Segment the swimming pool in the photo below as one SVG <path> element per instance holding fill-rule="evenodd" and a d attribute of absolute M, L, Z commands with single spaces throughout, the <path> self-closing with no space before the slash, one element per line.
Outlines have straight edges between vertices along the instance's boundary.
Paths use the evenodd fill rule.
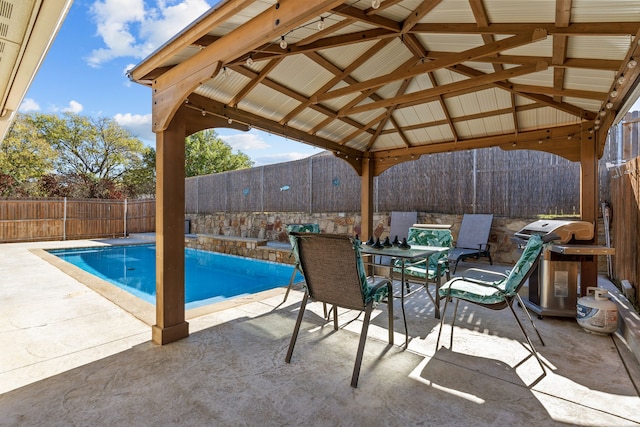
<path fill-rule="evenodd" d="M 185 253 L 185 301 L 187 309 L 198 307 L 287 285 L 293 271 L 293 266 L 272 262 L 186 248 Z M 155 244 L 115 246 L 47 250 L 52 254 L 148 302 L 155 304 L 156 286 L 155 279 L 156 249 Z M 297 272 L 296 281 L 302 281 L 302 276 Z"/>

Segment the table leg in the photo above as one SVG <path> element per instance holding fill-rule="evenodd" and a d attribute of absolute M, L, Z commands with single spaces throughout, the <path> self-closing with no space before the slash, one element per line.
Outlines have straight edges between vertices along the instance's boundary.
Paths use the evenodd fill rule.
<path fill-rule="evenodd" d="M 401 306 L 404 324 L 405 332 L 405 348 L 408 348 L 408 330 L 405 309 L 404 305 L 405 287 L 405 274 L 404 270 L 405 266 L 405 261 L 403 257 L 401 260 Z"/>

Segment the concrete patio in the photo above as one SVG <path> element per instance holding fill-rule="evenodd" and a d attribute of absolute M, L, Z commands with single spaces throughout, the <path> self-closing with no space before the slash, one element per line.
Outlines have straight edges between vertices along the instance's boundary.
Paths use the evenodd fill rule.
<path fill-rule="evenodd" d="M 586 334 L 572 318 L 545 318 L 536 322 L 547 345 L 537 347 L 547 367 L 547 376 L 522 345 L 522 336 L 508 311 L 495 312 L 461 304 L 452 349 L 448 349 L 451 327 L 445 326 L 440 350 L 434 351 L 439 324 L 433 316 L 433 306 L 422 291 L 407 299 L 410 342 L 407 350 L 403 348 L 404 334 L 399 300 L 395 302 L 395 347 L 386 344 L 386 307 L 382 304 L 375 313 L 367 342 L 358 390 L 349 386 L 361 323 L 354 312 L 340 313 L 341 330 L 334 332 L 331 324 L 322 324 L 321 304 L 310 304 L 290 365 L 283 362 L 302 294 L 296 291 L 281 305 L 284 288 L 264 293 L 239 305 L 225 305 L 190 313 L 190 337 L 162 347 L 150 343 L 151 326 L 126 311 L 30 251 L 37 248 L 100 245 L 100 241 L 0 244 L 0 425 L 302 425 L 465 425 L 548 426 L 553 425 L 624 426 L 640 424 L 639 369 L 637 360 L 618 337 Z"/>

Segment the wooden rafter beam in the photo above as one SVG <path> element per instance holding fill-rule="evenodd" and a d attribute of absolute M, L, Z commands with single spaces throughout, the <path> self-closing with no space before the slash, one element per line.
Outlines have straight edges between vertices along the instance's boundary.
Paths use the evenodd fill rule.
<path fill-rule="evenodd" d="M 248 84 L 243 87 L 234 97 L 228 104 L 232 107 L 236 107 L 241 100 L 250 92 L 264 80 L 268 75 L 283 59 L 279 58 L 271 61 L 267 64 L 267 66 L 260 70 L 257 77 L 250 80 Z"/>
<path fill-rule="evenodd" d="M 306 96 L 280 84 L 268 78 L 262 79 L 262 84 L 270 88 L 302 103 L 308 100 Z M 337 112 L 322 105 L 312 104 L 308 106 L 317 112 L 327 116 L 332 120 L 338 119 L 351 126 L 359 127 L 363 125 L 348 117 L 338 118 Z M 258 73 L 243 66 L 234 66 L 230 68 L 234 71 L 239 73 L 250 79 L 254 79 L 258 77 Z"/>
<path fill-rule="evenodd" d="M 269 60 L 278 57 L 290 56 L 297 54 L 303 54 L 370 41 L 380 40 L 386 38 L 396 38 L 398 33 L 383 29 L 372 29 L 346 34 L 327 37 L 308 44 L 300 45 L 295 44 L 289 45 L 285 52 L 278 46 L 270 42 L 254 49 L 255 54 L 252 57 L 254 61 Z M 227 63 L 232 65 L 245 62 L 246 57 L 237 57 Z"/>
<path fill-rule="evenodd" d="M 155 132 L 166 130 L 173 116 L 185 98 L 202 83 L 212 78 L 228 61 L 269 42 L 308 21 L 324 11 L 342 4 L 344 0 L 307 0 L 303 3 L 296 0 L 281 0 L 275 5 L 236 28 L 226 35 L 161 75 L 153 83 L 152 125 Z M 131 72 L 135 79 L 137 68 Z"/>
<path fill-rule="evenodd" d="M 308 45 L 330 36 L 330 35 L 339 30 L 353 24 L 357 20 L 348 18 L 340 21 L 322 30 L 319 30 L 315 33 L 295 43 L 295 46 L 299 47 Z"/>
<path fill-rule="evenodd" d="M 608 93 L 583 90 L 571 89 L 562 89 L 558 90 L 550 87 L 529 85 L 514 84 L 512 86 L 515 91 L 523 93 L 538 94 L 566 97 L 572 97 L 602 101 L 606 100 Z"/>
<path fill-rule="evenodd" d="M 520 129 L 519 125 L 518 112 L 516 97 L 513 91 L 510 95 L 512 108 L 511 109 L 511 114 L 514 125 L 514 129 L 516 134 L 518 133 Z"/>
<path fill-rule="evenodd" d="M 441 95 L 469 89 L 475 89 L 479 86 L 499 81 L 507 80 L 514 77 L 544 70 L 548 67 L 543 63 L 535 66 L 527 65 L 509 69 L 499 72 L 485 75 L 461 81 L 459 81 L 412 93 L 371 103 L 351 108 L 343 108 L 337 113 L 340 117 L 367 111 L 371 111 L 380 108 L 385 108 L 394 105 L 404 106 L 406 104 L 413 104 L 434 99 Z"/>
<path fill-rule="evenodd" d="M 568 36 L 556 34 L 551 37 L 553 38 L 552 65 L 562 65 L 566 58 L 568 40 Z M 556 12 L 555 25 L 558 27 L 566 27 L 570 24 L 572 0 L 556 0 Z M 565 68 L 554 68 L 554 75 L 553 79 L 554 83 L 554 89 L 558 90 L 562 90 L 564 86 Z M 558 102 L 562 102 L 562 96 L 554 96 L 554 100 Z"/>
<path fill-rule="evenodd" d="M 381 132 L 384 128 L 387 122 L 390 120 L 395 109 L 395 107 L 389 107 L 380 117 L 379 115 L 379 120 L 373 122 L 370 126 L 377 125 L 375 132 L 371 137 L 365 151 L 369 151 L 370 149 L 375 143 Z M 400 87 L 396 93 L 397 96 L 401 95 L 405 93 L 412 79 L 408 79 L 403 81 Z M 346 138 L 341 142 L 346 144 L 350 139 L 354 139 L 358 134 L 354 134 L 350 138 Z M 408 141 L 404 138 L 406 146 L 409 146 Z M 402 134 L 401 129 L 397 129 L 398 132 Z"/>
<path fill-rule="evenodd" d="M 391 19 L 376 15 L 367 15 L 365 11 L 352 6 L 342 5 L 333 9 L 332 12 L 343 17 L 354 19 L 373 26 L 395 32 L 399 32 L 402 30 L 401 26 L 398 22 Z"/>
<path fill-rule="evenodd" d="M 592 59 L 572 58 L 567 58 L 562 65 L 554 65 L 554 67 L 584 69 L 592 69 L 608 71 L 617 71 L 622 62 L 618 60 Z M 552 57 L 534 56 L 524 56 L 500 55 L 496 57 L 489 56 L 475 59 L 476 62 L 503 64 L 518 65 L 534 64 L 540 62 L 552 63 Z M 436 59 L 448 54 L 450 52 L 438 52 L 430 51 L 427 59 Z"/>
<path fill-rule="evenodd" d="M 449 111 L 442 95 L 441 95 L 437 97 L 437 99 L 444 114 L 446 123 L 447 123 L 453 136 L 453 140 L 456 141 L 458 140 L 458 133 L 452 120 L 451 115 Z M 433 73 L 427 73 L 433 87 L 438 87 L 438 82 L 437 82 Z"/>
<path fill-rule="evenodd" d="M 544 30 L 550 35 L 556 34 L 570 36 L 626 36 L 636 33 L 640 27 L 639 22 L 602 22 L 572 23 L 566 27 L 559 27 L 552 23 L 526 23 L 493 23 L 485 28 L 480 28 L 476 24 L 466 23 L 423 23 L 417 24 L 413 27 L 412 32 L 419 33 L 468 34 L 492 34 L 496 35 L 517 34 L 538 29 Z"/>
<path fill-rule="evenodd" d="M 221 117 L 229 118 L 240 123 L 285 137 L 333 151 L 340 151 L 349 155 L 362 157 L 361 153 L 346 146 L 341 146 L 333 141 L 286 126 L 282 126 L 276 122 L 266 119 L 262 117 L 242 110 L 230 108 L 224 104 L 203 96 L 196 94 L 191 94 L 188 99 L 190 105 L 199 110 Z"/>
<path fill-rule="evenodd" d="M 332 63 L 316 52 L 312 52 L 306 55 L 314 61 L 332 73 L 336 76 L 330 80 L 312 95 L 312 97 L 325 92 L 336 85 L 341 81 L 349 83 L 355 82 L 354 78 L 350 77 L 350 74 L 386 45 L 391 42 L 391 39 L 383 39 L 377 43 L 357 58 L 342 71 Z M 301 103 L 284 117 L 280 122 L 282 125 L 286 123 L 302 112 L 302 111 L 313 103 L 308 99 Z"/>
<path fill-rule="evenodd" d="M 617 78 L 624 76 L 624 82 L 619 84 L 616 78 L 610 91 L 616 90 L 618 96 L 611 98 L 608 92 L 606 101 L 610 101 L 613 105 L 609 112 L 602 119 L 597 130 L 597 156 L 600 157 L 603 155 L 605 143 L 606 143 L 608 130 L 615 120 L 616 114 L 638 87 L 640 84 L 640 67 L 636 63 L 636 67 L 626 67 L 632 59 L 636 61 L 640 58 L 640 44 L 633 42 L 617 73 Z M 640 29 L 633 38 L 634 42 L 640 40 Z"/>
<path fill-rule="evenodd" d="M 490 24 L 484 4 L 483 0 L 469 0 L 470 6 L 478 27 L 487 28 Z M 495 40 L 494 35 L 490 34 L 482 34 L 482 39 L 485 44 L 493 43 Z M 503 70 L 503 67 L 500 63 L 492 63 L 493 67 L 496 72 Z M 494 54 L 489 57 L 497 57 L 497 54 Z"/>
<path fill-rule="evenodd" d="M 177 36 L 170 40 L 166 46 L 159 52 L 130 71 L 133 80 L 138 80 L 142 79 L 154 70 L 164 65 L 171 57 L 176 52 L 188 46 L 192 45 L 193 41 L 206 37 L 210 28 L 214 28 L 223 23 L 240 11 L 253 4 L 255 0 L 244 0 L 232 2 L 224 2 L 218 7 L 211 8 L 208 12 L 199 19 L 201 25 L 189 27 Z"/>
<path fill-rule="evenodd" d="M 466 50 L 462 52 L 449 54 L 438 59 L 409 67 L 403 70 L 397 70 L 388 74 L 342 88 L 331 91 L 317 97 L 316 102 L 320 102 L 325 100 L 339 97 L 368 89 L 378 88 L 392 82 L 402 80 L 435 70 L 489 55 L 500 52 L 504 50 L 528 44 L 546 37 L 545 31 L 535 31 L 531 33 L 522 34 L 498 41 L 488 45 L 484 45 Z"/>
<path fill-rule="evenodd" d="M 507 82 L 494 82 L 493 86 L 534 101 L 543 105 L 549 106 L 589 121 L 595 117 L 595 113 L 588 111 L 567 103 L 554 101 L 552 97 L 538 94 L 520 92 L 514 89 L 513 85 Z M 457 65 L 451 68 L 457 72 L 470 77 L 476 77 L 486 74 L 482 72 L 464 65 Z"/>
<path fill-rule="evenodd" d="M 301 53 L 305 54 L 352 44 L 375 40 L 392 39 L 399 35 L 387 31 L 373 30 L 368 30 L 344 36 L 337 36 L 323 39 L 316 42 L 303 45 L 290 45 L 286 51 L 272 45 L 265 47 L 253 56 L 254 61 L 269 60 L 276 58 L 289 56 Z M 567 58 L 563 64 L 553 66 L 563 68 L 593 69 L 614 71 L 618 69 L 621 63 L 619 60 L 599 59 Z M 475 57 L 473 61 L 500 64 L 522 65 L 542 62 L 552 63 L 552 57 L 506 55 L 502 54 L 498 56 Z M 424 57 L 425 59 L 434 60 L 454 54 L 454 52 L 428 51 Z M 414 33 L 404 34 L 402 40 L 407 48 L 413 51 L 413 43 L 418 43 Z M 225 65 L 237 65 L 245 62 L 245 57 L 233 60 Z"/>
<path fill-rule="evenodd" d="M 570 125 L 524 132 L 486 137 L 465 139 L 456 141 L 448 141 L 397 149 L 374 151 L 370 152 L 373 160 L 379 173 L 398 163 L 420 157 L 421 155 L 481 148 L 500 147 L 514 149 L 535 149 L 554 153 L 562 152 L 563 156 L 573 161 L 579 156 L 580 146 L 579 137 L 583 128 L 578 124 Z M 559 147 L 561 141 L 565 148 Z"/>
<path fill-rule="evenodd" d="M 404 34 L 408 33 L 420 20 L 430 12 L 439 4 L 443 1 L 441 0 L 424 0 L 405 20 L 402 24 L 401 33 Z"/>
<path fill-rule="evenodd" d="M 386 0 L 382 2 L 381 2 L 380 6 L 376 9 L 372 7 L 369 8 L 365 10 L 365 14 L 368 16 L 375 15 L 398 3 L 402 2 L 404 0 Z"/>
<path fill-rule="evenodd" d="M 497 117 L 503 115 L 515 114 L 526 111 L 542 108 L 542 106 L 538 104 L 525 104 L 527 105 L 516 106 L 515 109 L 512 107 L 489 111 L 473 114 L 455 117 L 450 119 L 453 124 L 473 120 Z M 413 131 L 423 129 L 427 130 L 432 127 L 436 127 L 449 124 L 447 119 L 442 119 L 431 122 L 416 124 L 403 127 L 404 132 Z M 381 135 L 389 134 L 394 132 L 394 130 L 382 130 Z M 411 146 L 414 144 L 407 144 L 407 146 Z"/>

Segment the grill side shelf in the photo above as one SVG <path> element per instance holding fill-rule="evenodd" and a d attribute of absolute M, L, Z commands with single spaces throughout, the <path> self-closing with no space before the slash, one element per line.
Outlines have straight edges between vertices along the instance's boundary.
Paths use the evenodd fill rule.
<path fill-rule="evenodd" d="M 548 249 L 552 252 L 561 254 L 566 255 L 615 255 L 615 248 L 605 247 L 607 246 L 589 245 L 551 245 Z"/>

